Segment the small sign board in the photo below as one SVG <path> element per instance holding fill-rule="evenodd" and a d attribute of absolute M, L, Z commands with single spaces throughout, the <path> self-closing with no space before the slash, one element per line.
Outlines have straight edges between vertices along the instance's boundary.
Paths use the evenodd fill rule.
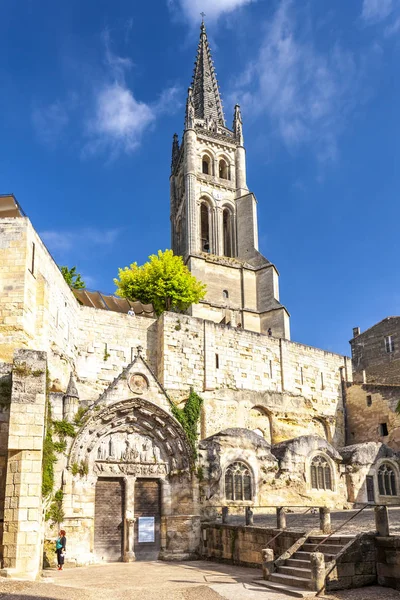
<path fill-rule="evenodd" d="M 138 517 L 138 543 L 155 543 L 155 517 Z"/>

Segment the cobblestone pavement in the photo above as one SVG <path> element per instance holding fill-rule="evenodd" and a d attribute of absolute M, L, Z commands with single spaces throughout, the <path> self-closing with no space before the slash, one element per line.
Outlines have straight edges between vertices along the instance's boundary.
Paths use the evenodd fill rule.
<path fill-rule="evenodd" d="M 0 600 L 6 600 L 184 600 L 289 600 L 289 596 L 268 591 L 251 583 L 261 575 L 259 570 L 245 568 L 202 561 L 172 563 L 158 562 L 117 563 L 88 567 L 66 569 L 62 572 L 50 571 L 45 572 L 52 577 L 43 582 L 28 582 L 0 579 Z M 326 596 L 324 600 L 400 600 L 400 592 L 386 588 L 372 587 L 333 593 Z"/>
<path fill-rule="evenodd" d="M 296 530 L 308 530 L 314 528 L 319 529 L 319 515 L 310 513 L 304 514 L 305 509 L 299 509 L 298 511 L 286 514 L 287 527 Z M 341 529 L 342 533 L 358 533 L 362 531 L 366 531 L 375 530 L 374 509 L 366 509 Z M 272 528 L 276 528 L 276 518 L 275 513 L 268 514 L 262 513 L 262 509 L 254 509 L 254 525 Z M 357 513 L 357 510 L 344 510 L 342 511 L 332 511 L 331 515 L 332 529 L 336 529 Z M 389 516 L 391 531 L 391 535 L 400 535 L 400 507 L 389 508 Z M 240 525 L 244 525 L 244 515 L 230 515 L 227 523 Z"/>

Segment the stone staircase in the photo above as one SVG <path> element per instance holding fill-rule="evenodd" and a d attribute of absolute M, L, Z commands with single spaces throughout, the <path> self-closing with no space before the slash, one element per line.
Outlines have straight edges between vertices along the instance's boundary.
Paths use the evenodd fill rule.
<path fill-rule="evenodd" d="M 269 580 L 257 580 L 253 582 L 270 590 L 279 591 L 288 595 L 302 598 L 315 597 L 318 592 L 311 590 L 311 571 L 310 554 L 313 552 L 323 552 L 325 559 L 325 563 L 332 561 L 335 557 L 355 536 L 332 535 L 325 543 L 317 548 L 317 545 L 326 538 L 326 535 L 310 535 L 303 545 L 290 557 L 281 562 L 278 558 L 278 567 L 275 572 L 271 574 Z"/>

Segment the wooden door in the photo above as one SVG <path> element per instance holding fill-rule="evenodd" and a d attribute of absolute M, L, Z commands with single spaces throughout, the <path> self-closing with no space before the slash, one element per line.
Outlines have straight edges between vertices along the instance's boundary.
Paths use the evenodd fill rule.
<path fill-rule="evenodd" d="M 124 481 L 120 478 L 99 478 L 96 484 L 95 495 L 95 512 L 94 545 L 94 553 L 99 559 L 110 562 L 121 561 L 123 557 L 124 523 Z"/>
<path fill-rule="evenodd" d="M 160 504 L 160 489 L 159 480 L 153 479 L 137 479 L 135 483 L 135 527 L 134 548 L 136 560 L 157 560 L 160 549 L 160 519 L 161 515 Z"/>

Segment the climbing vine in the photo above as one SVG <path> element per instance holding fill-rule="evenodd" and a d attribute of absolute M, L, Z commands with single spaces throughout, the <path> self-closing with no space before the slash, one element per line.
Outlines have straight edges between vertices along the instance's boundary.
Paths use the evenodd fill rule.
<path fill-rule="evenodd" d="M 63 493 L 61 489 L 56 492 L 52 501 L 45 515 L 45 520 L 51 522 L 51 528 L 55 525 L 59 526 L 64 519 L 65 515 L 63 508 Z"/>
<path fill-rule="evenodd" d="M 178 420 L 185 432 L 191 447 L 193 459 L 197 459 L 197 450 L 198 428 L 203 400 L 192 388 L 189 397 L 182 409 L 175 405 L 172 406 L 172 413 L 177 420 Z"/>
<path fill-rule="evenodd" d="M 45 434 L 43 444 L 42 475 L 42 497 L 48 497 L 52 492 L 54 484 L 54 465 L 57 460 L 56 452 L 53 440 L 53 426 L 50 401 L 49 396 L 49 374 L 47 370 L 46 375 L 46 411 Z"/>

